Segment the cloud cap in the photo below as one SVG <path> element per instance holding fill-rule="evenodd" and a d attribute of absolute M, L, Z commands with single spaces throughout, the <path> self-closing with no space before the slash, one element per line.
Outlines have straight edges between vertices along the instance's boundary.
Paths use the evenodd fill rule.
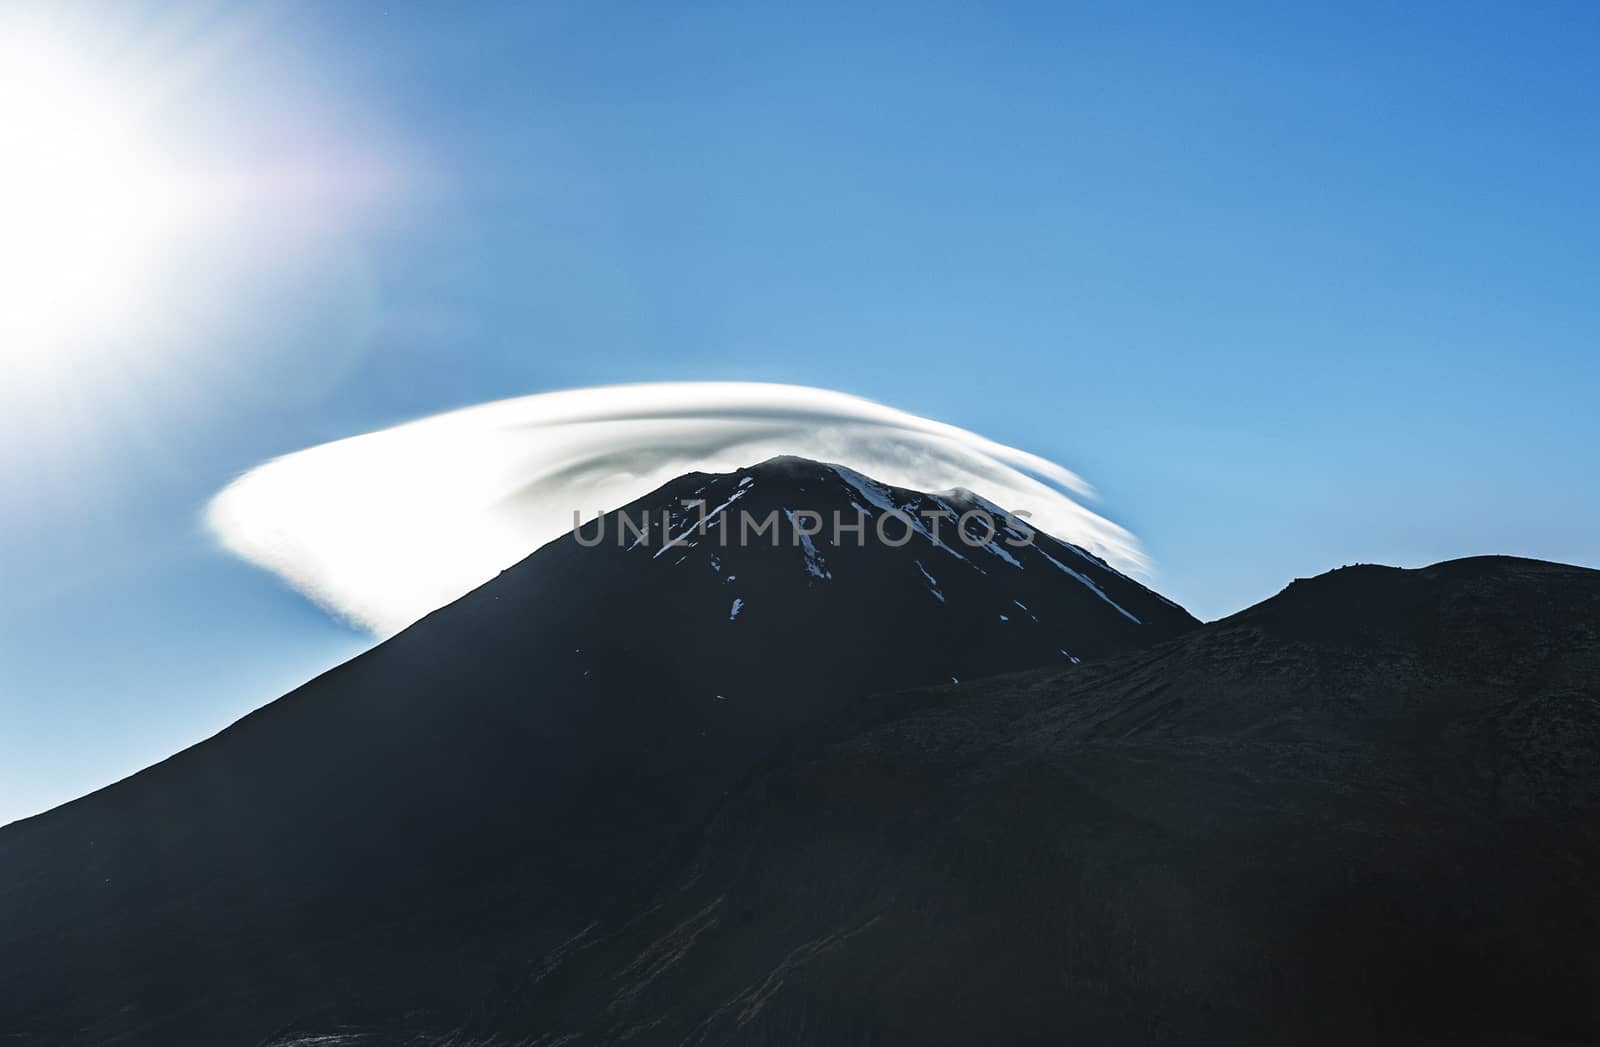
<path fill-rule="evenodd" d="M 276 574 L 320 605 L 380 636 L 390 635 L 465 593 L 572 528 L 575 510 L 585 519 L 622 506 L 687 471 L 728 472 L 784 453 L 844 465 L 892 485 L 924 490 L 966 487 L 1010 510 L 1025 510 L 1033 526 L 1090 550 L 1120 569 L 1142 574 L 1149 564 L 1132 534 L 1079 504 L 1093 492 L 1080 477 L 1051 461 L 965 430 L 848 394 L 811 387 L 745 382 L 669 382 L 580 388 L 481 404 L 296 452 L 253 468 L 214 497 L 206 512 L 206 524 L 228 550 Z"/>

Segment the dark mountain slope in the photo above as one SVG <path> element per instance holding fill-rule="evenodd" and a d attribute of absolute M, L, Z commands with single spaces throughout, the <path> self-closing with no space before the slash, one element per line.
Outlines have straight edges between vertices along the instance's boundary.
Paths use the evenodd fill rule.
<path fill-rule="evenodd" d="M 597 927 L 530 967 L 527 986 L 482 1028 L 569 1044 L 968 1043 L 1600 1043 L 1600 572 L 1521 560 L 1482 557 L 1414 571 L 1358 566 L 1294 584 L 1273 600 L 1159 646 L 1107 661 L 904 694 L 846 711 L 816 744 L 764 772 L 730 799 L 676 885 L 625 921 Z"/>
<path fill-rule="evenodd" d="M 723 796 L 754 765 L 800 731 L 872 691 L 1108 654 L 1168 638 L 1196 624 L 1187 614 L 1076 549 L 1044 538 L 1021 550 L 996 539 L 980 549 L 918 533 L 903 547 L 798 542 L 787 512 L 973 506 L 974 497 L 898 491 L 818 463 L 785 458 L 725 476 L 685 476 L 624 510 L 656 521 L 648 541 L 618 545 L 615 513 L 605 542 L 591 549 L 566 536 L 457 602 L 201 744 L 104 791 L 0 831 L 0 1044 L 256 1045 L 289 1028 L 402 1023 L 424 1033 L 452 1027 L 520 987 L 527 963 L 657 884 Z M 778 544 L 722 545 L 717 535 L 744 509 L 778 515 Z M 686 497 L 720 508 L 697 535 Z M 670 534 L 693 544 L 668 548 L 660 541 L 662 511 Z"/>

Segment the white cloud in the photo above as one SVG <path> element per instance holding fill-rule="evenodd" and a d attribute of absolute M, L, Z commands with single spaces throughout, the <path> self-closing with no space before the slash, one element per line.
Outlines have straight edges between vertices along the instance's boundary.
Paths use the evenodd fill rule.
<path fill-rule="evenodd" d="M 206 522 L 229 550 L 277 574 L 320 605 L 384 637 L 463 594 L 571 528 L 575 508 L 586 518 L 621 506 L 688 470 L 729 471 L 783 453 L 843 464 L 893 485 L 929 490 L 965 486 L 1011 510 L 1028 510 L 1035 527 L 1090 549 L 1122 569 L 1142 572 L 1148 565 L 1134 536 L 1073 500 L 1093 493 L 1078 476 L 1048 460 L 964 430 L 847 394 L 814 388 L 773 384 L 685 382 L 596 387 L 522 397 L 475 406 L 290 454 L 254 468 L 213 498 Z"/>

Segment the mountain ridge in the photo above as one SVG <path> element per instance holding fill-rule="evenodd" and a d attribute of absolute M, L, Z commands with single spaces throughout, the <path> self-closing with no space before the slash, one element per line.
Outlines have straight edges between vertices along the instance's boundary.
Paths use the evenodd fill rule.
<path fill-rule="evenodd" d="M 1599 907 L 1586 874 L 1600 857 L 1600 571 L 1504 558 L 1371 575 L 1431 591 L 1443 616 L 1454 602 L 1485 597 L 1545 608 L 1490 652 L 1523 687 L 1510 695 L 1423 630 L 1390 647 L 1350 634 L 1311 640 L 1280 630 L 1273 601 L 1154 646 L 1081 666 L 1035 670 L 900 695 L 897 701 L 849 708 L 811 746 L 768 768 L 722 808 L 678 885 L 654 899 L 642 926 L 612 928 L 561 960 L 565 977 L 499 1017 L 505 1029 L 540 1028 L 577 1044 L 709 1042 L 1096 1043 L 1583 1043 L 1600 1036 Z M 646 984 L 624 962 L 702 911 L 685 953 Z M 1319 576 L 1300 595 L 1325 596 L 1350 579 Z"/>

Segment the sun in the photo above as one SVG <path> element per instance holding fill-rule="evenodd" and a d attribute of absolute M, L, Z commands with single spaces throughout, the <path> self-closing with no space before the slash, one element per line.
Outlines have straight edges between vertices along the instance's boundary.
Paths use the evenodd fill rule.
<path fill-rule="evenodd" d="M 0 45 L 0 366 L 10 369 L 36 364 L 124 303 L 151 272 L 182 197 L 180 185 L 145 124 L 135 96 L 38 41 L 12 40 Z"/>

